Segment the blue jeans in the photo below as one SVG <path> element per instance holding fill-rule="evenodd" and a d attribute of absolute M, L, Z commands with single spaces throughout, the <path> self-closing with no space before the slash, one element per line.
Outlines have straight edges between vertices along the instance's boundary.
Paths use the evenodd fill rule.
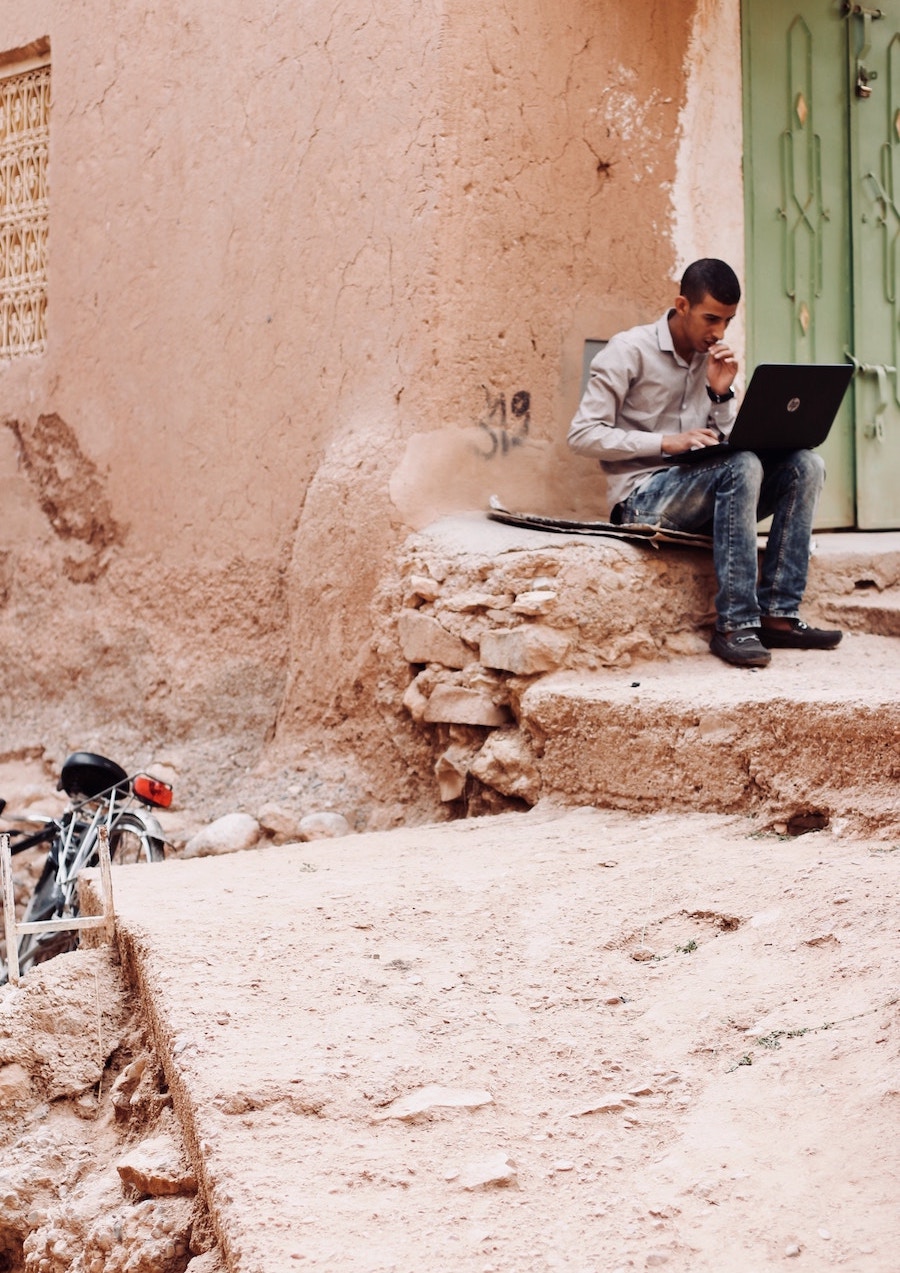
<path fill-rule="evenodd" d="M 616 510 L 619 521 L 647 523 L 669 529 L 711 534 L 717 586 L 715 604 L 719 632 L 759 626 L 761 615 L 799 618 L 799 607 L 806 587 L 813 517 L 825 477 L 825 465 L 818 455 L 805 449 L 792 452 L 740 452 L 692 465 L 672 464 L 648 477 Z M 761 568 L 758 563 L 757 522 L 771 515 L 773 519 Z"/>

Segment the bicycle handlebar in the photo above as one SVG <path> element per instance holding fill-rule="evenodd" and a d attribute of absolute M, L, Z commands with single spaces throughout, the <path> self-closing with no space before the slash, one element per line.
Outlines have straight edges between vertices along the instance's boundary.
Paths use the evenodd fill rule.
<path fill-rule="evenodd" d="M 30 834 L 14 830 L 7 833 L 10 837 L 10 854 L 15 855 L 23 852 L 39 844 L 53 840 L 59 827 L 54 823 L 50 823 L 38 832 Z M 17 841 L 12 841 L 14 836 L 20 837 Z"/>

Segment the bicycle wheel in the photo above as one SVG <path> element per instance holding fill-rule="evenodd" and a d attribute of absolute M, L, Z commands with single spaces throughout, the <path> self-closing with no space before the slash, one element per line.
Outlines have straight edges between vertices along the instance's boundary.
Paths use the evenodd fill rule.
<path fill-rule="evenodd" d="M 165 858 L 164 842 L 152 834 L 139 814 L 125 811 L 117 817 L 109 835 L 110 858 L 117 864 L 130 864 L 161 861 Z"/>
<path fill-rule="evenodd" d="M 79 942 L 75 931 L 63 931 L 58 933 L 36 934 L 23 934 L 18 945 L 18 957 L 20 976 L 32 967 L 64 952 L 74 950 Z M 56 882 L 55 864 L 48 861 L 25 911 L 22 922 L 38 922 L 62 917 L 66 912 L 66 901 Z"/>

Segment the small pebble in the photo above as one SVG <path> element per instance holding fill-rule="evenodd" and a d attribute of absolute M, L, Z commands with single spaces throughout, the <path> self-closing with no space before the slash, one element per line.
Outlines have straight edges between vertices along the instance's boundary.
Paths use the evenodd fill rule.
<path fill-rule="evenodd" d="M 800 1256 L 801 1252 L 801 1247 L 797 1244 L 790 1244 L 785 1249 L 784 1255 L 789 1258 Z"/>

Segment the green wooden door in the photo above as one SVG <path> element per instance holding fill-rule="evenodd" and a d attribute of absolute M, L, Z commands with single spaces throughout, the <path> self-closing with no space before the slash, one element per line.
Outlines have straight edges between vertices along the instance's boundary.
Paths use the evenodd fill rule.
<path fill-rule="evenodd" d="M 855 362 L 858 370 L 823 452 L 829 475 L 816 523 L 822 527 L 886 528 L 900 525 L 900 405 L 897 376 L 900 260 L 900 0 L 886 0 L 878 10 L 840 0 L 742 0 L 745 119 L 744 171 L 747 223 L 748 360 L 751 366 L 763 361 Z"/>
<path fill-rule="evenodd" d="M 876 10 L 853 4 L 848 21 L 848 68 L 851 169 L 852 260 L 854 272 L 853 307 L 854 354 L 858 369 L 854 381 L 856 418 L 857 522 L 862 529 L 900 526 L 900 379 L 898 375 L 900 304 L 900 66 L 900 0 L 890 0 Z"/>

